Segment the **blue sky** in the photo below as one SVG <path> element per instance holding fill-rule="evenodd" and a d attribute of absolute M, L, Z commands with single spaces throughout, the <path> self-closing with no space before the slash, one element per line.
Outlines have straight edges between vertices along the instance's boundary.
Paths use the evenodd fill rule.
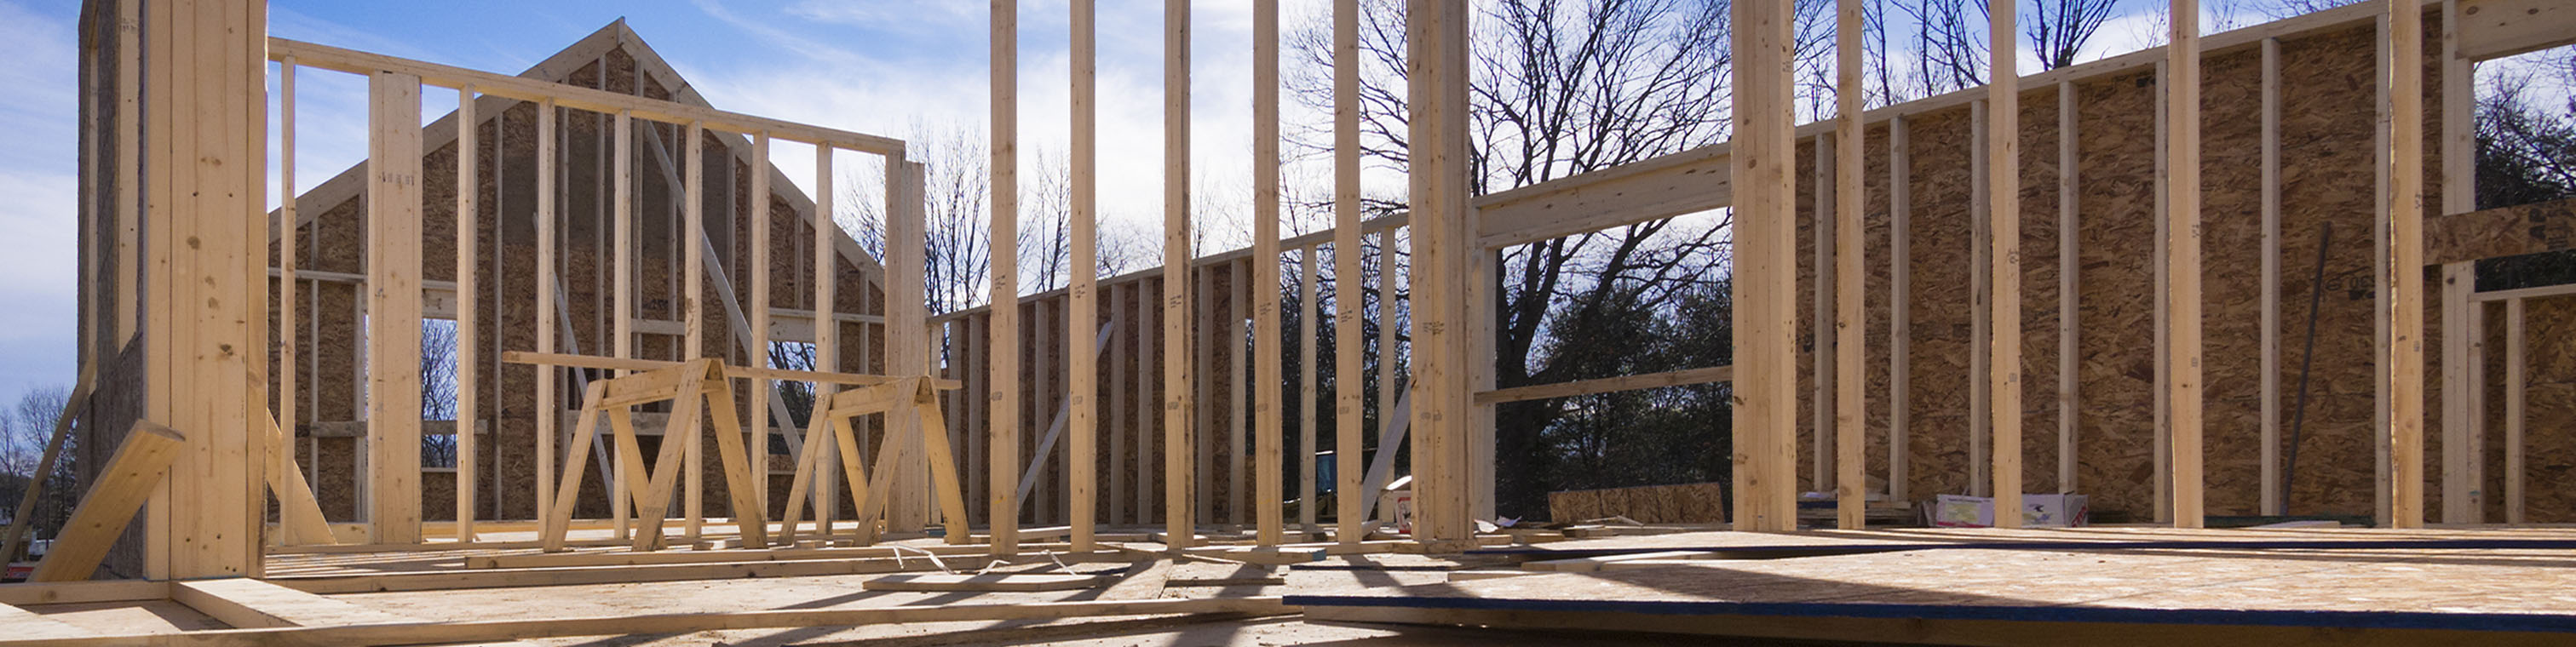
<path fill-rule="evenodd" d="M 890 136 L 985 125 L 987 117 L 988 3 L 982 0 L 523 2 L 380 3 L 279 0 L 271 4 L 271 35 L 514 74 L 621 16 L 719 108 Z M 0 132 L 12 133 L 0 149 L 0 238 L 10 241 L 0 260 L 0 332 L 0 404 L 33 387 L 68 384 L 75 371 L 77 0 L 0 0 L 0 83 Z M 1105 218 L 1143 223 L 1160 218 L 1162 2 L 1151 0 L 1099 0 L 1102 185 Z M 1194 15 L 1194 156 L 1203 183 L 1248 177 L 1250 33 L 1249 2 L 1207 2 Z M 1032 152 L 1063 150 L 1067 136 L 1067 6 L 1063 0 L 1026 0 L 1020 8 L 1023 146 Z M 363 83 L 355 76 L 308 70 L 299 75 L 299 174 L 307 188 L 363 157 Z M 811 177 L 811 154 L 782 151 L 777 160 L 793 178 Z M 432 117 L 453 108 L 453 94 L 425 91 L 424 112 Z M 1319 2 L 1289 0 L 1283 11 L 1294 25 Z"/>
<path fill-rule="evenodd" d="M 719 108 L 896 137 L 982 127 L 987 119 L 987 0 L 697 0 L 390 3 L 277 0 L 271 4 L 271 32 L 275 36 L 513 74 L 621 16 Z M 31 387 L 67 384 L 74 372 L 75 306 L 76 0 L 0 0 L 0 88 L 0 133 L 0 216 L 0 240 L 10 241 L 0 260 L 0 332 L 0 404 Z M 1102 210 L 1111 225 L 1150 232 L 1160 227 L 1162 1 L 1098 0 Z M 1200 193 L 1249 201 L 1251 2 L 1200 0 L 1194 10 L 1193 164 Z M 1067 84 L 1066 0 L 1021 1 L 1021 125 L 1027 159 L 1066 147 Z M 299 77 L 299 174 L 309 187 L 363 156 L 363 84 L 357 77 L 310 70 Z M 2087 53 L 2089 58 L 2136 50 L 2158 39 L 2160 1 L 2127 0 Z M 2261 22 L 2239 3 L 2217 3 L 2203 23 L 2209 31 Z M 1325 0 L 1283 0 L 1284 25 L 1292 31 L 1323 13 Z M 811 177 L 811 154 L 787 148 L 775 160 L 792 178 Z M 425 92 L 424 113 L 433 117 L 454 107 L 452 93 Z M 1291 100 L 1282 118 L 1292 125 L 1325 122 Z M 1371 194 L 1401 191 L 1402 178 L 1370 175 Z M 1292 168 L 1291 183 L 1321 179 Z"/>

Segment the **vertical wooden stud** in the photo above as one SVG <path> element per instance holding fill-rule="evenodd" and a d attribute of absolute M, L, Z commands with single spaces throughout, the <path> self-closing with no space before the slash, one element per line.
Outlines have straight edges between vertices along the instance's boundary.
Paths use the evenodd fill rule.
<path fill-rule="evenodd" d="M 1361 268 L 1361 230 L 1357 91 L 1358 81 L 1357 60 L 1358 0 L 1334 0 L 1331 19 L 1333 24 L 1334 214 L 1335 358 L 1334 367 L 1335 405 L 1336 540 L 1346 545 L 1357 545 L 1364 537 L 1360 512 L 1365 504 L 1361 485 L 1363 444 L 1362 431 L 1366 371 L 1362 363 L 1362 312 L 1365 306 L 1365 283 Z"/>
<path fill-rule="evenodd" d="M 1987 93 L 1989 119 L 1986 142 L 1987 158 L 1990 300 L 1987 314 L 1991 333 L 1988 382 L 1992 405 L 1992 483 L 1995 527 L 2013 528 L 2021 526 L 2023 394 L 2021 344 L 2020 164 L 2017 53 L 2016 3 L 2012 0 L 1989 1 L 1991 69 Z"/>
<path fill-rule="evenodd" d="M 1889 499 L 1909 502 L 1910 406 L 1911 287 L 1910 220 L 1910 152 L 1907 120 L 1902 114 L 1889 118 L 1889 181 L 1890 258 L 1889 409 L 1889 471 L 1887 477 Z"/>
<path fill-rule="evenodd" d="M 2180 528 L 2198 528 L 2203 526 L 2203 413 L 2201 289 L 2201 71 L 2197 0 L 2173 0 L 2170 44 L 2166 50 L 2170 76 L 2161 88 L 2168 98 L 2166 135 L 2169 140 L 2166 211 L 2168 244 L 2165 259 L 2170 287 L 2162 293 L 2168 301 L 2168 396 L 2170 429 L 2170 473 L 2173 523 Z"/>
<path fill-rule="evenodd" d="M 2081 221 L 2079 207 L 2079 148 L 2080 136 L 2075 87 L 2071 80 L 2058 83 L 2059 300 L 2058 425 L 2058 459 L 2057 492 L 2075 493 L 2078 487 L 2076 446 L 2080 420 L 2080 340 L 2081 336 L 2080 281 L 2081 257 L 2079 247 Z"/>
<path fill-rule="evenodd" d="M 457 134 L 455 276 L 457 303 L 455 347 L 455 430 L 456 464 L 454 512 L 456 542 L 473 543 L 478 460 L 476 432 L 480 418 L 478 373 L 482 360 L 478 340 L 480 291 L 477 240 L 479 233 L 479 121 L 476 116 L 475 87 L 470 83 L 458 91 Z"/>
<path fill-rule="evenodd" d="M 1867 380 L 1864 372 L 1866 323 L 1863 204 L 1867 189 L 1863 180 L 1862 71 L 1863 10 L 1859 0 L 1838 0 L 1836 14 L 1837 82 L 1833 160 L 1834 214 L 1837 221 L 1834 260 L 1838 280 L 1834 284 L 1837 382 L 1833 401 L 1835 410 L 1837 527 L 1856 530 L 1866 525 L 1865 433 L 1866 417 L 1863 389 Z"/>
<path fill-rule="evenodd" d="M 2280 375 L 2280 258 L 2281 254 L 2279 164 L 2279 40 L 2266 37 L 2261 47 L 2261 216 L 2262 222 L 2260 332 L 2260 430 L 2259 505 L 2264 515 L 2286 515 L 2280 472 L 2279 456 L 2281 451 L 2279 379 Z"/>
<path fill-rule="evenodd" d="M 421 386 L 419 344 L 421 333 L 421 236 L 422 187 L 419 77 L 381 72 L 371 77 L 368 200 L 367 397 L 370 498 L 369 517 L 376 543 L 417 543 L 420 539 L 420 488 Z"/>
<path fill-rule="evenodd" d="M 2424 201 L 2422 97 L 2422 17 L 2419 4 L 2410 0 L 2389 0 L 2385 70 L 2388 97 L 2387 129 L 2388 196 L 2386 229 L 2388 242 L 2380 283 L 2390 321 L 2388 374 L 2382 386 L 2388 400 L 2391 497 L 2389 526 L 2415 529 L 2423 524 L 2423 293 L 2422 264 Z"/>
<path fill-rule="evenodd" d="M 1254 204 L 1251 276 L 1254 324 L 1252 347 L 1251 416 L 1254 428 L 1254 466 L 1257 543 L 1272 546 L 1282 542 L 1281 473 L 1284 410 L 1280 405 L 1283 386 L 1281 344 L 1284 337 L 1280 308 L 1278 116 L 1278 0 L 1254 0 Z"/>
<path fill-rule="evenodd" d="M 1192 545 L 1195 524 L 1193 512 L 1194 461 L 1192 457 L 1195 377 L 1192 366 L 1191 240 L 1190 156 L 1190 0 L 1165 0 L 1165 196 L 1164 258 L 1162 296 L 1164 409 L 1163 413 L 1166 546 L 1176 552 Z"/>
<path fill-rule="evenodd" d="M 1795 261 L 1794 189 L 1789 169 L 1794 163 L 1792 88 L 1790 75 L 1791 13 L 1787 0 L 1736 2 L 1732 7 L 1734 142 L 1730 157 L 1738 242 L 1734 316 L 1737 405 L 1732 409 L 1735 459 L 1735 530 L 1782 531 L 1795 529 L 1795 317 L 1794 313 Z M 1417 303 L 1427 298 L 1417 287 Z"/>

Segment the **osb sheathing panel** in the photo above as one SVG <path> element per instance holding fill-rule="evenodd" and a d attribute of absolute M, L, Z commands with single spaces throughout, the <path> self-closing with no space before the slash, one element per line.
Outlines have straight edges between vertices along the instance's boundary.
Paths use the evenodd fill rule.
<path fill-rule="evenodd" d="M 2281 424 L 2289 435 L 2320 228 L 2332 222 L 2311 390 L 2289 507 L 2296 513 L 2368 514 L 2373 500 L 2371 261 L 2374 86 L 2373 32 L 2366 27 L 2282 42 Z M 2078 83 L 2079 312 L 2077 491 L 2092 494 L 2096 509 L 2144 515 L 2152 509 L 2154 435 L 2154 240 L 2157 87 L 2151 71 L 2141 71 Z M 2250 48 L 2204 60 L 2203 326 L 2208 498 L 2211 514 L 2253 514 L 2258 503 L 2260 464 L 2260 52 Z M 1911 300 L 1909 488 L 1915 496 L 1967 490 L 1968 388 L 1987 376 L 1969 374 L 1973 241 L 1971 156 L 1977 147 L 1966 106 L 1909 115 Z M 2032 493 L 2057 489 L 2057 140 L 2056 87 L 2025 88 L 2021 101 L 2024 482 Z M 1870 474 L 1886 474 L 1888 308 L 1887 127 L 1873 125 L 1866 138 L 1868 261 Z M 1801 401 L 1813 398 L 1814 169 L 1809 143 L 1800 144 L 1799 361 Z M 2439 483 L 2439 304 L 2428 295 L 2428 482 Z M 2427 78 L 2428 179 L 2438 179 L 2438 68 Z M 2501 491 L 2501 420 L 2488 427 L 2488 493 Z M 1804 402 L 1799 416 L 1801 470 L 1813 464 L 1813 402 Z M 2533 472 L 2546 475 L 2545 446 L 2568 441 L 2533 432 Z M 2535 340 L 2544 318 L 2576 316 L 2574 308 L 2530 312 Z M 2550 376 L 2534 368 L 2534 404 Z M 2428 512 L 2438 518 L 2438 487 L 2428 490 Z M 2490 400 L 2490 417 L 2501 415 L 2500 392 Z M 2489 495 L 2490 516 L 2500 515 L 2500 496 Z M 2550 514 L 2534 504 L 2535 522 Z M 2487 354 L 2501 358 L 2501 340 Z"/>
<path fill-rule="evenodd" d="M 1551 518 L 1559 524 L 1621 516 L 1640 523 L 1721 523 L 1726 521 L 1724 503 L 1727 498 L 1723 486 L 1718 482 L 1554 492 L 1548 496 Z"/>

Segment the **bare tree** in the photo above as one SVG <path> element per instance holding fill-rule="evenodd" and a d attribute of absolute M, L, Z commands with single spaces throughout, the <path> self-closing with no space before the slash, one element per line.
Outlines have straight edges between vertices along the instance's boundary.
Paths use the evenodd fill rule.
<path fill-rule="evenodd" d="M 420 351 L 421 419 L 455 421 L 457 401 L 457 372 L 455 346 L 457 342 L 456 322 L 450 320 L 428 319 L 423 321 Z M 456 439 L 453 435 L 423 434 L 421 452 L 422 467 L 452 467 L 456 465 Z M 466 433 L 472 423 L 457 420 L 458 433 Z"/>
<path fill-rule="evenodd" d="M 2119 0 L 2037 0 L 2026 34 L 2035 50 L 2042 70 L 2056 69 L 2074 64 L 2081 49 L 2091 41 L 2112 15 Z"/>
<path fill-rule="evenodd" d="M 1478 194 L 1555 179 L 1723 141 L 1727 133 L 1728 5 L 1717 0 L 1502 0 L 1484 4 L 1473 34 L 1469 116 L 1471 189 Z M 1669 301 L 1664 297 L 1720 274 L 1726 218 L 1718 217 L 1658 220 L 1509 248 L 1499 267 L 1503 301 L 1496 326 L 1497 382 L 1509 386 L 1587 377 L 1581 362 L 1544 361 L 1561 355 L 1541 352 L 1548 330 L 1614 304 Z M 1400 170 L 1408 165 L 1401 5 L 1393 0 L 1363 0 L 1360 89 L 1362 153 L 1370 164 Z M 1509 410 L 1497 428 L 1497 474 L 1504 508 L 1528 510 L 1546 490 L 1539 433 L 1563 412 L 1540 405 Z M 1331 106 L 1329 29 L 1319 24 L 1300 29 L 1292 43 L 1300 63 L 1289 84 L 1292 95 L 1321 109 Z M 1830 53 L 1830 40 L 1801 29 L 1801 48 Z M 1328 140 L 1301 133 L 1309 150 L 1328 150 Z M 1801 1 L 1802 18 L 1830 2 Z"/>

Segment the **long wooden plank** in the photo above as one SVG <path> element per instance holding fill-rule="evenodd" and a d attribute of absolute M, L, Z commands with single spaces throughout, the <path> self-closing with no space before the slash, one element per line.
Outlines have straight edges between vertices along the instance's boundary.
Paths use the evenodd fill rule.
<path fill-rule="evenodd" d="M 170 582 L 170 599 L 211 616 L 234 628 L 262 628 L 394 623 L 417 621 L 411 618 L 259 580 L 244 578 Z"/>
<path fill-rule="evenodd" d="M 1890 500 L 1909 501 L 1910 475 L 1909 471 L 1911 403 L 1911 240 L 1911 176 L 1908 122 L 1902 115 L 1889 119 L 1889 230 L 1890 234 L 1889 291 L 1890 312 L 1888 472 L 1887 479 Z"/>
<path fill-rule="evenodd" d="M 556 251 L 558 232 L 556 208 L 557 150 L 556 132 L 557 110 L 553 102 L 549 100 L 538 103 L 536 113 L 536 181 L 534 224 L 536 240 L 536 353 L 553 353 L 556 349 L 558 288 Z M 534 441 L 536 471 L 533 479 L 536 516 L 540 519 L 555 519 L 553 507 L 557 498 L 552 489 L 556 477 L 559 402 L 558 380 L 562 370 L 554 367 L 538 367 L 535 371 L 536 431 Z"/>
<path fill-rule="evenodd" d="M 0 603 L 0 623 L 9 627 L 9 635 L 30 640 L 43 640 L 77 638 L 95 636 L 96 632 L 14 606 Z"/>
<path fill-rule="evenodd" d="M 1071 98 L 1072 119 L 1070 184 L 1072 241 L 1070 269 L 1072 277 L 1066 332 L 1069 343 L 1070 464 L 1068 474 L 1073 551 L 1090 551 L 1096 547 L 1094 536 L 1098 512 L 1096 431 L 1099 415 L 1098 359 L 1094 339 L 1098 323 L 1096 243 L 1096 35 L 1093 0 L 1071 0 L 1070 12 L 1072 89 Z"/>
<path fill-rule="evenodd" d="M 1815 193 L 1804 225 L 1812 230 L 1813 241 L 1807 267 L 1813 268 L 1814 283 L 1808 291 L 1810 298 L 1807 338 L 1813 340 L 1808 355 L 1811 386 L 1808 429 L 1812 430 L 1805 491 L 1836 492 L 1838 428 L 1836 424 L 1838 390 L 1839 338 L 1834 329 L 1839 311 L 1835 298 L 1839 295 L 1837 252 L 1842 235 L 1836 212 L 1838 187 L 1835 183 L 1834 133 L 1822 133 L 1813 138 L 1807 180 Z"/>
<path fill-rule="evenodd" d="M 288 430 L 274 446 L 280 455 L 291 455 L 295 434 L 290 432 L 299 426 L 298 382 L 304 336 L 298 334 L 298 260 L 299 246 L 296 172 L 297 157 L 296 62 L 289 56 L 279 65 L 279 170 L 280 204 L 276 220 L 278 233 L 278 268 L 277 389 L 274 418 Z M 17 553 L 15 527 L 0 556 L 14 558 Z M 23 504 L 13 519 L 28 519 L 32 511 Z M 52 461 L 47 459 L 37 473 L 49 473 Z M 270 468 L 273 474 L 280 468 L 273 463 Z M 126 258 L 121 250 L 117 258 Z"/>
<path fill-rule="evenodd" d="M 703 125 L 692 121 L 684 131 L 686 156 L 681 195 L 682 255 L 679 272 L 681 276 L 680 315 L 684 323 L 682 350 L 678 357 L 684 359 L 708 358 L 703 319 L 705 290 L 706 261 L 700 240 L 704 238 L 704 204 L 706 200 L 704 169 L 706 162 Z M 687 444 L 684 537 L 693 544 L 702 536 L 705 513 L 703 505 L 704 448 L 703 424 L 693 417 L 684 421 L 693 432 L 684 439 Z"/>
<path fill-rule="evenodd" d="M 1731 39 L 1736 62 L 1732 75 L 1734 148 L 1730 160 L 1738 240 L 1733 322 L 1736 365 L 1746 379 L 1737 386 L 1737 404 L 1732 410 L 1736 452 L 1734 526 L 1738 530 L 1789 531 L 1796 526 L 1795 371 L 1795 197 L 1789 168 L 1794 165 L 1793 98 L 1789 66 L 1792 14 L 1786 0 L 1733 3 Z"/>
<path fill-rule="evenodd" d="M 751 236 L 749 332 L 753 337 L 753 349 L 748 358 L 751 368 L 773 368 L 770 339 L 772 278 L 777 268 L 771 256 L 773 230 L 769 174 L 758 170 L 769 163 L 771 139 L 765 130 L 753 134 L 753 147 L 747 215 Z M 751 421 L 747 431 L 751 436 L 756 497 L 766 507 L 771 478 L 770 426 L 772 422 L 769 412 L 775 386 L 768 378 L 753 376 L 749 380 Z M 781 419 L 780 424 L 793 424 Z"/>
<path fill-rule="evenodd" d="M 367 358 L 368 480 L 368 517 L 379 543 L 414 543 L 420 539 L 420 429 L 422 389 L 418 352 L 421 335 L 421 310 L 418 287 L 421 277 L 422 176 L 420 162 L 419 78 L 384 71 L 373 76 L 370 81 L 368 222 Z"/>
<path fill-rule="evenodd" d="M 1283 542 L 1282 496 L 1283 390 L 1280 252 L 1279 239 L 1280 193 L 1278 114 L 1279 9 L 1277 0 L 1254 0 L 1253 18 L 1254 172 L 1253 236 L 1250 280 L 1254 320 L 1251 350 L 1250 415 L 1253 428 L 1253 502 L 1258 544 L 1275 545 Z"/>
<path fill-rule="evenodd" d="M 2280 306 L 2281 202 L 2279 177 L 2280 147 L 2280 115 L 2279 40 L 2266 38 L 2261 49 L 2261 202 L 2260 206 L 2262 226 L 2260 320 L 2260 433 L 2259 505 L 2264 515 L 2287 515 L 2280 477 Z"/>
<path fill-rule="evenodd" d="M 1020 507 L 1015 487 L 1022 430 L 1020 421 L 1020 337 L 1018 315 L 1017 221 L 1019 214 L 1017 94 L 1017 0 L 997 0 L 992 3 L 990 26 L 991 209 L 988 244 L 990 251 L 990 311 L 987 371 L 991 393 L 989 421 L 989 525 L 993 555 L 1017 553 L 1017 530 Z"/>
<path fill-rule="evenodd" d="M 2203 526 L 2203 427 L 2201 244 L 2201 63 L 2197 0 L 2173 0 L 2171 15 L 2191 18 L 2173 20 L 2168 56 L 2170 76 L 2161 88 L 2169 97 L 2166 134 L 2169 139 L 2167 226 L 2168 317 L 2168 390 L 2171 445 L 2170 471 L 2173 524 L 2186 529 Z"/>
<path fill-rule="evenodd" d="M 1320 530 L 1317 526 L 1318 493 L 1317 476 L 1318 345 L 1323 341 L 1321 318 L 1323 311 L 1318 300 L 1318 286 L 1321 248 L 1309 245 L 1303 250 L 1299 285 L 1300 329 L 1299 411 L 1300 427 L 1297 460 L 1299 467 L 1298 520 L 1300 532 L 1311 534 Z"/>
<path fill-rule="evenodd" d="M 1473 424 L 1471 339 L 1480 327 L 1470 319 L 1470 301 L 1479 290 L 1470 275 L 1487 248 L 1475 243 L 1477 231 L 1464 165 L 1468 157 L 1468 68 L 1469 10 L 1463 0 L 1413 0 L 1408 10 L 1409 127 L 1413 158 L 1409 176 L 1412 207 L 1413 401 L 1415 522 L 1413 536 L 1430 547 L 1466 539 L 1472 531 L 1467 473 Z"/>
<path fill-rule="evenodd" d="M 1989 216 L 1994 204 L 1990 178 L 1994 160 L 1985 143 L 1993 138 L 1989 102 L 1981 98 L 1970 104 L 1970 141 L 1970 177 L 1979 180 L 1970 182 L 1970 232 L 1969 255 L 1967 369 L 1963 377 L 1968 391 L 1966 431 L 1966 464 L 1968 495 L 1983 497 L 1994 496 L 1992 431 L 1994 426 L 1993 352 L 1994 328 L 1993 310 L 1994 274 L 1992 257 L 1993 221 Z"/>
<path fill-rule="evenodd" d="M 1362 363 L 1365 278 L 1362 273 L 1361 210 L 1357 96 L 1358 92 L 1357 45 L 1359 8 L 1356 0 L 1333 0 L 1332 9 L 1334 156 L 1334 309 L 1336 318 L 1334 375 L 1335 409 L 1336 540 L 1353 547 L 1364 539 L 1361 510 L 1368 494 L 1362 491 L 1364 441 L 1362 435 L 1366 369 Z"/>
<path fill-rule="evenodd" d="M 2446 39 L 2452 43 L 2456 57 L 2464 61 L 2493 59 L 2565 45 L 2576 41 L 2576 7 L 2554 0 L 2457 0 L 2446 12 Z"/>
<path fill-rule="evenodd" d="M 1498 389 L 1475 394 L 1475 402 L 1481 405 L 1532 400 L 1553 399 L 1631 390 L 1659 388 L 1731 381 L 1733 377 L 1733 366 L 1719 366 L 1645 374 Z"/>
<path fill-rule="evenodd" d="M 1192 492 L 1194 464 L 1192 459 L 1194 407 L 1193 393 L 1198 380 L 1193 374 L 1191 277 L 1187 262 L 1166 262 L 1162 278 L 1163 406 L 1165 517 L 1168 549 L 1176 551 L 1190 547 L 1195 527 Z M 1191 17 L 1189 0 L 1165 0 L 1164 145 L 1164 259 L 1192 259 L 1190 148 L 1190 60 Z"/>
<path fill-rule="evenodd" d="M 1223 381 L 1228 387 L 1228 405 L 1225 409 L 1228 454 L 1225 478 L 1230 487 L 1227 521 L 1241 526 L 1252 523 L 1250 483 L 1246 468 L 1252 461 L 1248 443 L 1253 425 L 1248 414 L 1253 385 L 1247 370 L 1247 347 L 1251 317 L 1247 315 L 1253 300 L 1252 282 L 1244 278 L 1252 273 L 1249 262 L 1227 262 L 1222 264 L 1231 284 L 1224 312 L 1223 341 L 1219 346 L 1228 359 Z"/>
<path fill-rule="evenodd" d="M 275 37 L 267 38 L 267 55 L 272 61 L 295 56 L 301 65 L 356 74 L 399 73 L 419 77 L 425 84 L 451 88 L 473 83 L 485 94 L 535 102 L 550 100 L 561 107 L 608 114 L 624 112 L 641 119 L 674 124 L 701 122 L 708 129 L 738 133 L 768 132 L 776 138 L 887 155 L 902 155 L 905 143 L 895 139 L 601 90 L 570 86 L 534 78 L 474 70 Z"/>
<path fill-rule="evenodd" d="M 2382 69 L 2386 72 L 2388 101 L 2386 156 L 2388 186 L 2385 229 L 2388 243 L 2379 281 L 2390 321 L 2388 372 L 2380 389 L 2387 399 L 2388 414 L 2390 505 L 2387 523 L 2394 528 L 2414 528 L 2423 525 L 2423 289 L 2421 266 L 2424 213 L 2422 86 L 2422 14 L 2413 0 L 2389 0 L 2386 4 L 2389 18 Z"/>
<path fill-rule="evenodd" d="M 454 341 L 455 419 L 463 423 L 455 437 L 456 457 L 454 494 L 456 537 L 461 541 L 474 542 L 476 488 L 479 482 L 477 438 L 471 422 L 480 420 L 480 386 L 477 379 L 482 363 L 478 337 L 480 321 L 479 256 L 477 244 L 480 237 L 479 122 L 475 116 L 475 86 L 468 84 L 458 91 L 456 195 L 456 248 L 455 277 L 458 297 Z"/>
<path fill-rule="evenodd" d="M 73 510 L 51 550 L 31 574 L 29 582 L 63 582 L 89 579 L 143 503 L 159 488 L 171 464 L 187 451 L 187 441 L 179 433 L 149 421 L 136 421 Z"/>
<path fill-rule="evenodd" d="M 2443 520 L 2448 523 L 2471 523 L 2483 520 L 2484 480 L 2479 473 L 2485 448 L 2479 437 L 2482 363 L 2478 362 L 2485 329 L 2476 325 L 2485 305 L 2471 302 L 2467 295 L 2475 290 L 2474 263 L 2456 262 L 2442 265 L 2442 408 Z M 2462 7 L 2457 0 L 2442 2 L 2439 124 L 2440 190 L 2443 201 L 2438 215 L 2464 214 L 2476 210 L 2476 192 L 2474 75 L 2469 60 L 2462 55 Z"/>
<path fill-rule="evenodd" d="M 1835 274 L 1836 388 L 1833 401 L 1836 444 L 1837 526 L 1846 529 L 1865 528 L 1865 450 L 1866 413 L 1863 388 L 1868 378 L 1864 372 L 1866 319 L 1864 255 L 1866 233 L 1862 210 L 1865 197 L 1862 111 L 1864 88 L 1862 84 L 1863 10 L 1859 0 L 1838 0 L 1836 7 L 1836 112 L 1833 157 L 1834 214 L 1836 219 Z"/>
<path fill-rule="evenodd" d="M 2021 300 L 2019 75 L 2016 70 L 2018 33 L 2016 26 L 2017 3 L 2012 0 L 1989 1 L 1990 51 L 2009 55 L 1992 55 L 1987 96 L 1989 121 L 1986 138 L 1989 235 L 1987 252 L 1991 290 L 1988 325 L 1991 332 L 1988 389 L 1991 396 L 1992 482 L 1995 527 L 2014 528 L 2021 526 L 2023 394 L 2021 343 Z"/>
<path fill-rule="evenodd" d="M 2525 436 L 2527 383 L 2525 311 L 2523 299 L 2506 301 L 2504 416 L 2505 428 L 2504 496 L 2506 524 L 2526 523 L 2526 472 L 2527 449 Z"/>

